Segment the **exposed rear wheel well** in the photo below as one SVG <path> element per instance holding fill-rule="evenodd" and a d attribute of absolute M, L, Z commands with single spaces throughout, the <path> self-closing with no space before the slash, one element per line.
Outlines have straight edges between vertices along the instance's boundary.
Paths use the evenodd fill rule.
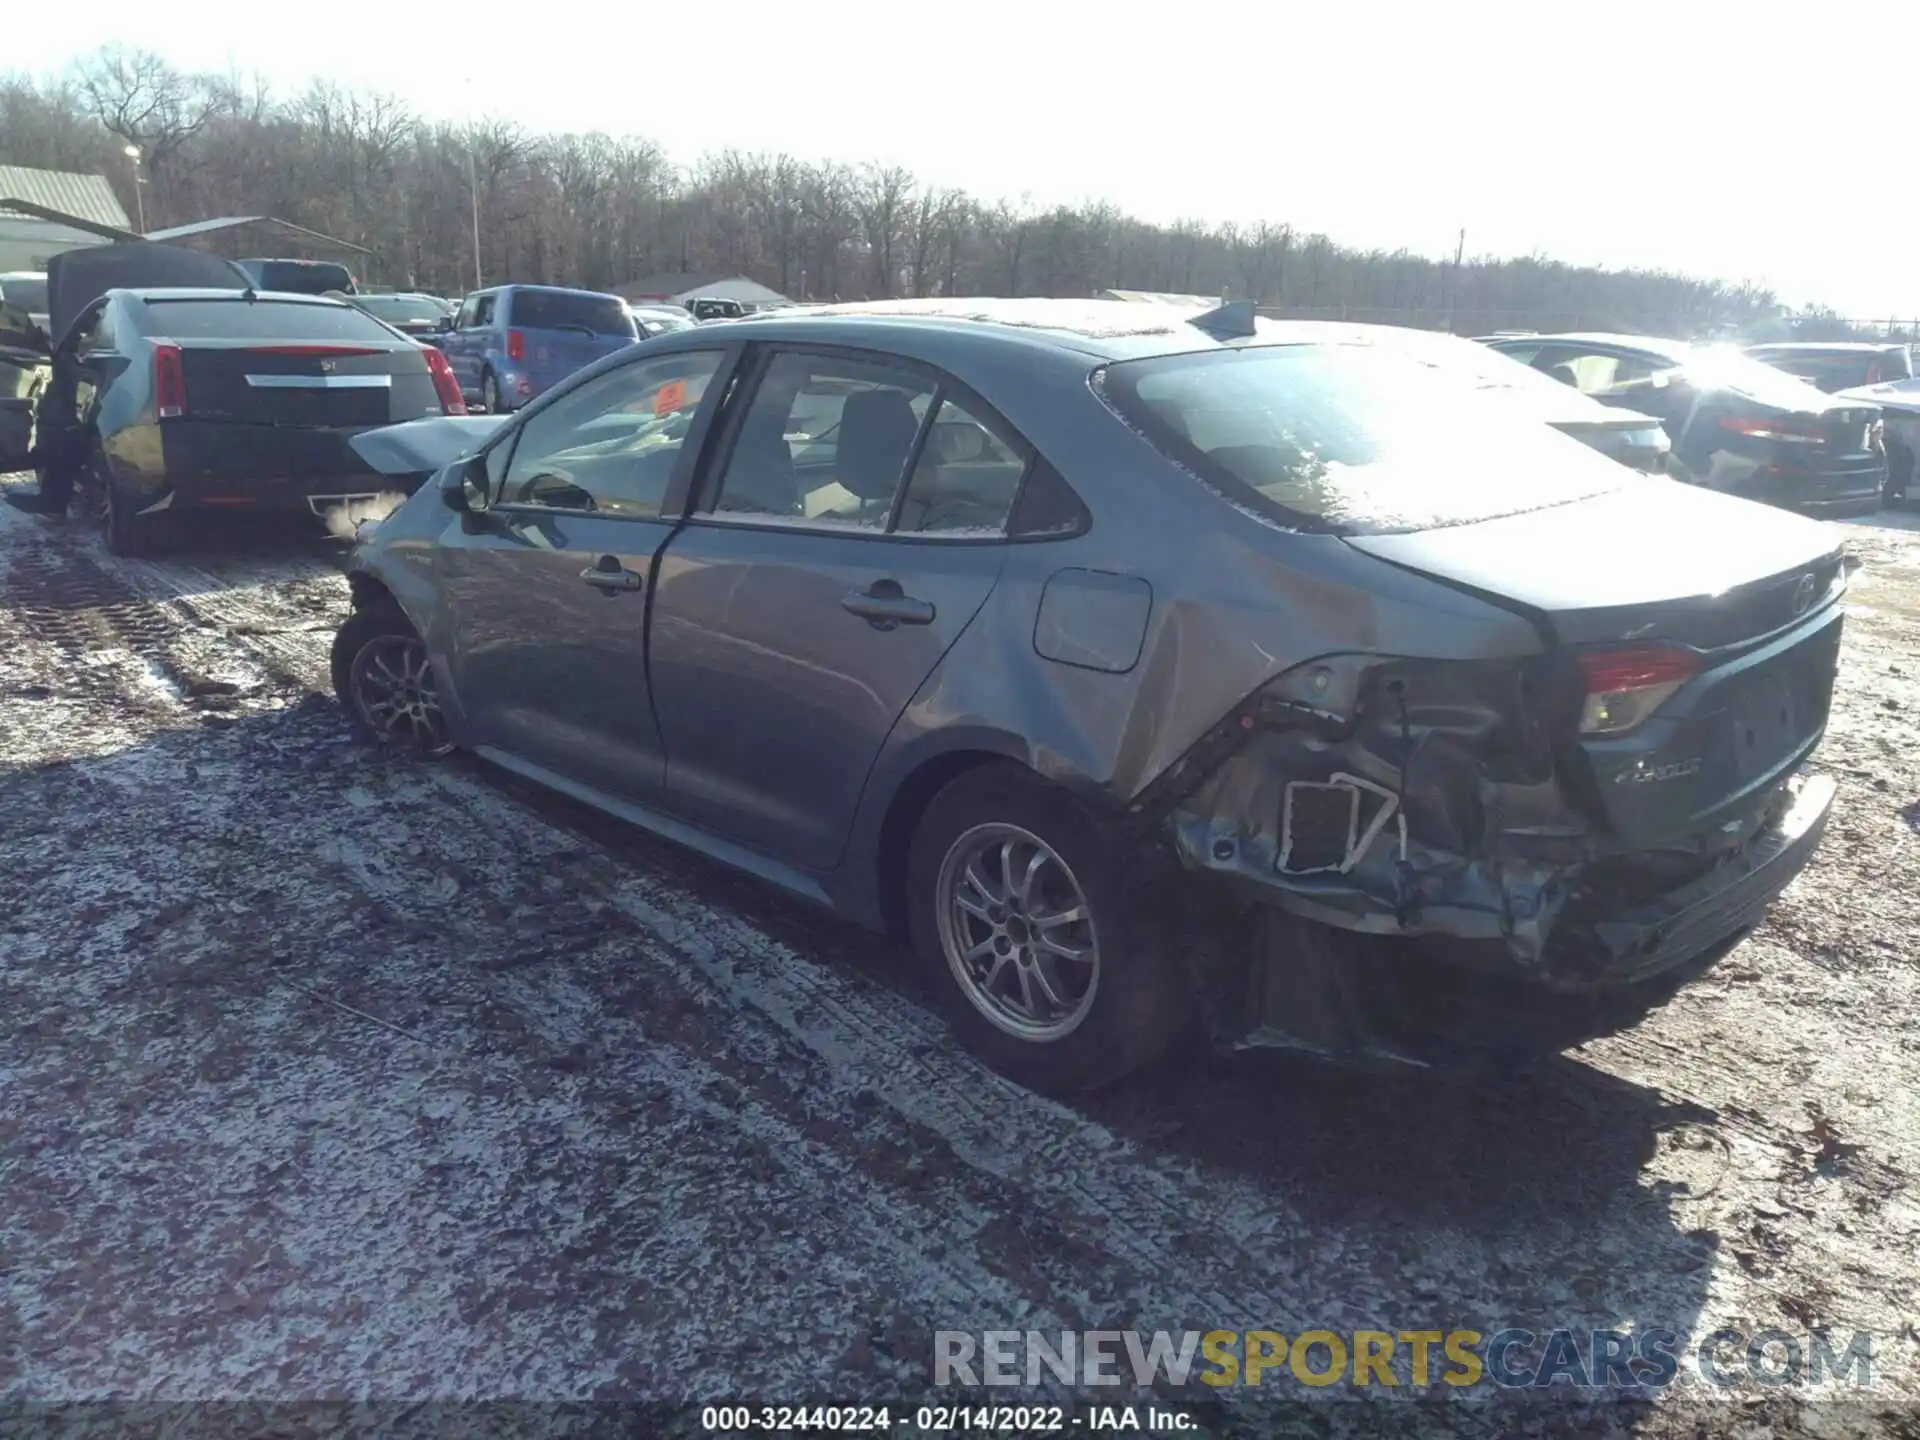
<path fill-rule="evenodd" d="M 909 846 L 923 813 L 935 795 L 958 776 L 981 765 L 1006 761 L 1008 757 L 991 751 L 961 750 L 943 753 L 926 761 L 901 784 L 891 801 L 878 835 L 878 898 L 887 934 L 904 942 L 910 935 L 905 895 Z"/>

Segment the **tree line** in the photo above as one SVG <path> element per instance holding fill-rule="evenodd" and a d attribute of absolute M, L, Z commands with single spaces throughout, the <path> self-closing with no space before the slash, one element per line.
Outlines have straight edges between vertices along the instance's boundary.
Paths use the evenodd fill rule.
<path fill-rule="evenodd" d="M 1846 334 L 1854 327 L 1828 310 L 1788 313 L 1767 288 L 1662 272 L 1573 266 L 1543 257 L 1432 259 L 1405 251 L 1359 250 L 1277 220 L 1254 224 L 1146 223 L 1104 203 L 1047 207 L 924 182 L 902 166 L 806 160 L 775 152 L 720 151 L 680 166 L 644 137 L 533 133 L 505 118 L 455 125 L 420 118 L 402 100 L 317 81 L 298 94 L 277 95 L 262 81 L 183 72 L 150 53 L 109 45 L 57 78 L 0 77 L 0 163 L 107 175 L 131 215 L 143 209 L 148 229 L 232 214 L 270 214 L 367 248 L 355 268 L 370 282 L 458 295 L 474 284 L 476 211 L 479 272 L 486 282 L 560 283 L 610 290 L 656 272 L 737 272 L 800 300 L 956 295 L 1087 295 L 1111 288 L 1251 298 L 1274 313 L 1407 323 L 1479 333 L 1501 328 L 1626 330 L 1689 337 Z"/>

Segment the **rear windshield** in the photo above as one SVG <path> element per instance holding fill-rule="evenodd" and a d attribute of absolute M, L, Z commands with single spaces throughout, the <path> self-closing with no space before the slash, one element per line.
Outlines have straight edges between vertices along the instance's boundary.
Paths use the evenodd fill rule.
<path fill-rule="evenodd" d="M 6 302 L 31 313 L 44 314 L 48 309 L 48 292 L 46 280 L 37 278 L 11 278 L 0 281 L 0 295 Z"/>
<path fill-rule="evenodd" d="M 323 294 L 329 290 L 352 294 L 355 284 L 352 274 L 341 264 L 320 262 L 306 263 L 281 260 L 255 260 L 242 262 L 260 289 L 303 294 Z"/>
<path fill-rule="evenodd" d="M 1777 353 L 1755 352 L 1753 357 L 1767 365 L 1805 379 L 1824 392 L 1831 393 L 1860 386 L 1908 378 L 1910 367 L 1901 355 L 1858 352 L 1821 353 L 1791 352 Z"/>
<path fill-rule="evenodd" d="M 301 341 L 362 341 L 382 344 L 398 343 L 393 333 L 359 310 L 345 304 L 257 299 L 250 302 L 237 295 L 233 299 L 144 300 L 144 333 L 168 339 L 217 339 Z"/>
<path fill-rule="evenodd" d="M 565 291 L 526 289 L 513 292 L 510 321 L 514 326 L 532 329 L 571 329 L 595 335 L 635 337 L 633 317 L 617 297 Z"/>
<path fill-rule="evenodd" d="M 1227 498 L 1288 528 L 1344 534 L 1395 533 L 1471 523 L 1561 504 L 1619 488 L 1630 479 L 1620 466 L 1505 403 L 1436 374 L 1433 368 L 1374 345 L 1287 345 L 1204 352 L 1112 364 L 1096 374 L 1096 389 L 1145 439 Z"/>
<path fill-rule="evenodd" d="M 357 303 L 365 310 L 383 320 L 393 323 L 412 321 L 435 321 L 445 317 L 448 312 L 442 305 L 423 297 L 391 295 L 356 296 Z"/>

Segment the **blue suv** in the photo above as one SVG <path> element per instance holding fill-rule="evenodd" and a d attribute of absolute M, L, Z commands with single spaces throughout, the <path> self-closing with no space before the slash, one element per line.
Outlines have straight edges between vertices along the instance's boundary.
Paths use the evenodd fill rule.
<path fill-rule="evenodd" d="M 451 329 L 439 342 L 466 399 L 493 414 L 514 410 L 582 367 L 636 342 L 640 337 L 631 313 L 619 297 L 598 292 L 534 285 L 505 285 L 468 294 Z"/>

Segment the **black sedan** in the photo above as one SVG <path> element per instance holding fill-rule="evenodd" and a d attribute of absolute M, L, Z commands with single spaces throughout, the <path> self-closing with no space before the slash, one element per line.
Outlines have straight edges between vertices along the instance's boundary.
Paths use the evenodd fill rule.
<path fill-rule="evenodd" d="M 1879 507 L 1888 476 L 1879 408 L 1856 399 L 1827 395 L 1804 381 L 1732 350 L 1649 337 L 1600 334 L 1564 334 L 1498 338 L 1487 342 L 1492 349 L 1525 362 L 1603 403 L 1658 417 L 1672 440 L 1671 474 L 1693 484 L 1818 515 L 1833 517 L 1871 513 Z"/>
<path fill-rule="evenodd" d="M 246 508 L 321 514 L 388 490 L 348 443 L 364 429 L 465 410 L 445 358 L 351 305 L 323 297 L 247 290 L 246 277 L 222 259 L 162 245 L 127 243 L 56 254 L 49 265 L 51 341 L 39 334 L 0 336 L 13 349 L 38 350 L 50 360 L 51 377 L 36 407 L 37 448 L 29 453 L 21 424 L 0 432 L 0 472 L 38 465 L 44 492 L 74 485 L 94 493 L 105 516 L 107 546 L 120 555 L 151 551 L 196 510 Z"/>
<path fill-rule="evenodd" d="M 438 347 L 439 337 L 451 328 L 454 309 L 437 297 L 419 293 L 344 294 L 335 292 L 329 296 L 348 303 L 421 343 Z"/>

